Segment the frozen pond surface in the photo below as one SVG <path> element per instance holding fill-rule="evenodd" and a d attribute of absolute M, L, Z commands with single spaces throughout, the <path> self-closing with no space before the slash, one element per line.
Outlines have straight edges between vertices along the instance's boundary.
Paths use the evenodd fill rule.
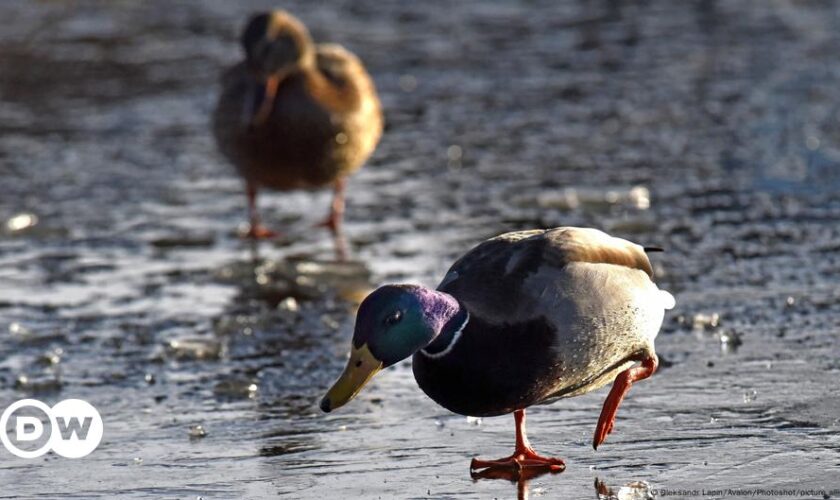
<path fill-rule="evenodd" d="M 102 412 L 106 433 L 100 448 L 86 459 L 18 459 L 0 449 L 0 498 L 51 496 L 66 498 L 514 498 L 596 498 L 640 480 L 657 489 L 840 489 L 840 10 L 836 3 L 779 1 L 513 2 L 290 1 L 282 4 L 307 22 L 316 39 L 343 43 L 363 58 L 379 87 L 389 125 L 372 162 L 351 180 L 346 228 L 354 261 L 334 264 L 328 235 L 309 228 L 327 209 L 328 193 L 263 196 L 265 219 L 286 232 L 285 240 L 253 250 L 234 233 L 246 214 L 240 182 L 216 151 L 207 125 L 220 69 L 238 58 L 237 33 L 249 12 L 274 5 L 268 2 L 7 1 L 0 5 L 0 352 L 0 401 L 3 407 L 28 395 L 51 403 L 70 397 L 91 401 Z M 343 366 L 355 302 L 372 285 L 394 280 L 435 284 L 455 257 L 480 240 L 508 229 L 587 224 L 668 251 L 653 257 L 660 284 L 678 298 L 657 343 L 663 366 L 658 374 L 634 387 L 619 413 L 616 431 L 596 453 L 589 445 L 606 390 L 530 411 L 529 428 L 537 450 L 566 458 L 567 471 L 521 484 L 469 478 L 468 459 L 508 454 L 514 427 L 511 416 L 472 422 L 439 408 L 417 388 L 407 363 L 382 373 L 350 406 L 321 415 L 316 402 Z M 206 437 L 189 436 L 195 425 L 203 426 Z"/>

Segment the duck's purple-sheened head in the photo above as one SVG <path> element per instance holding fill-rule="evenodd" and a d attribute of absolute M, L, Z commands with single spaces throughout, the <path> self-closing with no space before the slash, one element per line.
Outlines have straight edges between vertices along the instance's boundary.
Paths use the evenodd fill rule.
<path fill-rule="evenodd" d="M 358 310 L 352 342 L 350 359 L 344 372 L 321 402 L 322 410 L 329 411 L 344 404 L 354 397 L 374 374 L 383 368 L 407 358 L 431 343 L 441 332 L 450 320 L 460 312 L 461 307 L 455 298 L 445 293 L 414 285 L 387 285 L 377 289 L 365 298 Z"/>

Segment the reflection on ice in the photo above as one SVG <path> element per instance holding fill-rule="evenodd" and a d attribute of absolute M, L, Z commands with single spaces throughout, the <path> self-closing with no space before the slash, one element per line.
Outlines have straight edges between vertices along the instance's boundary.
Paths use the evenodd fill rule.
<path fill-rule="evenodd" d="M 371 289 L 371 272 L 365 263 L 358 261 L 331 261 L 317 260 L 301 257 L 291 257 L 283 260 L 260 259 L 256 261 L 236 262 L 219 269 L 216 274 L 221 281 L 238 285 L 247 293 L 258 297 L 281 310 L 292 313 L 299 309 L 298 301 L 311 301 L 332 295 L 358 304 Z"/>

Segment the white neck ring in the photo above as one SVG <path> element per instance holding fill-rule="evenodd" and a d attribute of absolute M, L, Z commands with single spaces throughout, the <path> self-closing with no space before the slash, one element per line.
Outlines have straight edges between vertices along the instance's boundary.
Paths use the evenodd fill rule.
<path fill-rule="evenodd" d="M 461 336 L 470 319 L 469 311 L 466 312 L 466 317 L 463 323 L 454 333 L 451 340 L 447 346 L 441 351 L 436 353 L 431 353 L 427 352 L 425 348 L 420 351 L 427 357 L 431 359 L 438 359 L 443 357 L 450 353 L 453 349 L 457 343 Z"/>

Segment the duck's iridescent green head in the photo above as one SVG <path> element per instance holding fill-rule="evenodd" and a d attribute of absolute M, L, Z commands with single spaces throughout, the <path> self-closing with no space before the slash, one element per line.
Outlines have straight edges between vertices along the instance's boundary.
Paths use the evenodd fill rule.
<path fill-rule="evenodd" d="M 314 61 L 315 54 L 314 45 L 306 28 L 300 21 L 290 14 L 281 10 L 260 13 L 253 16 L 248 23 L 241 37 L 241 42 L 245 50 L 248 67 L 255 73 L 265 78 L 272 76 L 284 76 L 300 65 Z"/>
<path fill-rule="evenodd" d="M 386 285 L 372 292 L 361 304 L 358 310 L 349 361 L 343 373 L 320 403 L 321 409 L 328 412 L 349 402 L 378 371 L 409 357 L 432 342 L 461 310 L 458 300 L 448 294 L 414 285 Z"/>

